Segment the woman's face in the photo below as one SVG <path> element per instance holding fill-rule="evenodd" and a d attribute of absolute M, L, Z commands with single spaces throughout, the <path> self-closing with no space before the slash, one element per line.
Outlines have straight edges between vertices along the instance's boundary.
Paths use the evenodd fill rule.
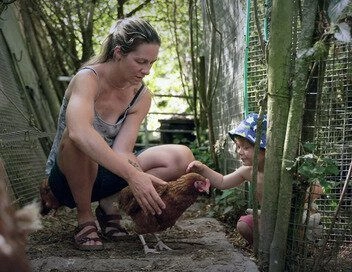
<path fill-rule="evenodd" d="M 124 76 L 127 81 L 134 85 L 140 83 L 146 75 L 148 75 L 153 64 L 157 59 L 159 51 L 160 46 L 157 44 L 151 44 L 145 43 L 138 46 L 135 50 L 131 52 L 126 55 L 121 56 L 121 60 L 119 61 L 123 66 Z"/>

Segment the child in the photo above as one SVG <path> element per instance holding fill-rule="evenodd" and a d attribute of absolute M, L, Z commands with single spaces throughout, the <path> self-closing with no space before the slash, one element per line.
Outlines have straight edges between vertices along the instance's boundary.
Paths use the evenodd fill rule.
<path fill-rule="evenodd" d="M 252 177 L 254 148 L 256 137 L 257 123 L 259 115 L 255 113 L 251 113 L 235 128 L 229 132 L 229 136 L 236 143 L 236 151 L 243 165 L 233 172 L 224 176 L 198 161 L 194 161 L 189 164 L 187 168 L 187 172 L 197 172 L 210 180 L 212 186 L 218 189 L 224 190 L 241 185 L 244 181 L 251 181 Z M 260 143 L 260 150 L 258 156 L 258 164 L 257 185 L 256 196 L 260 205 L 262 204 L 264 172 L 264 166 L 266 142 L 266 116 L 263 117 L 263 131 Z M 253 217 L 252 213 L 247 215 L 241 216 L 237 224 L 237 229 L 241 236 L 245 238 L 249 244 L 253 244 Z"/>

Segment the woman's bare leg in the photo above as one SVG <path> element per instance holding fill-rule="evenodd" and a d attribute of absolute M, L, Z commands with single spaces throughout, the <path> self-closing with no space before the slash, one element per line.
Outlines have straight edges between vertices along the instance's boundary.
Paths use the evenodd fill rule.
<path fill-rule="evenodd" d="M 60 147 L 58 162 L 59 167 L 65 176 L 67 180 L 76 204 L 77 210 L 77 220 L 79 225 L 90 221 L 94 221 L 95 219 L 91 209 L 91 198 L 93 185 L 97 174 L 98 165 L 78 149 L 74 143 L 67 137 L 65 137 Z M 87 245 L 98 245 L 102 242 L 90 240 L 83 244 Z M 95 232 L 88 235 L 88 237 L 93 238 L 98 237 Z M 91 227 L 85 227 L 78 235 L 90 228 Z"/>

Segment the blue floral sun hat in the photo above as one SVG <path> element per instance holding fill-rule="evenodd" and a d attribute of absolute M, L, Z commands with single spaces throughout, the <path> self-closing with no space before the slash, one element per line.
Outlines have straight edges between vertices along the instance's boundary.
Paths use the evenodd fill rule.
<path fill-rule="evenodd" d="M 257 113 L 250 113 L 238 126 L 228 132 L 231 139 L 234 140 L 235 136 L 240 136 L 246 139 L 255 145 L 256 137 L 257 123 L 259 116 Z M 265 114 L 263 117 L 263 130 L 261 139 L 260 144 L 260 148 L 266 149 L 266 136 L 267 122 L 267 118 Z"/>

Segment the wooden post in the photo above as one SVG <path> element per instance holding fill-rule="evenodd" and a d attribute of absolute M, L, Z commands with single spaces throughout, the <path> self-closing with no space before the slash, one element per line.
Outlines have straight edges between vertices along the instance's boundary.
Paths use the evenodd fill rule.
<path fill-rule="evenodd" d="M 13 190 L 12 189 L 9 179 L 7 175 L 4 161 L 0 158 L 0 196 L 4 199 L 10 200 L 11 203 L 15 202 L 14 201 L 14 197 L 15 195 Z"/>

